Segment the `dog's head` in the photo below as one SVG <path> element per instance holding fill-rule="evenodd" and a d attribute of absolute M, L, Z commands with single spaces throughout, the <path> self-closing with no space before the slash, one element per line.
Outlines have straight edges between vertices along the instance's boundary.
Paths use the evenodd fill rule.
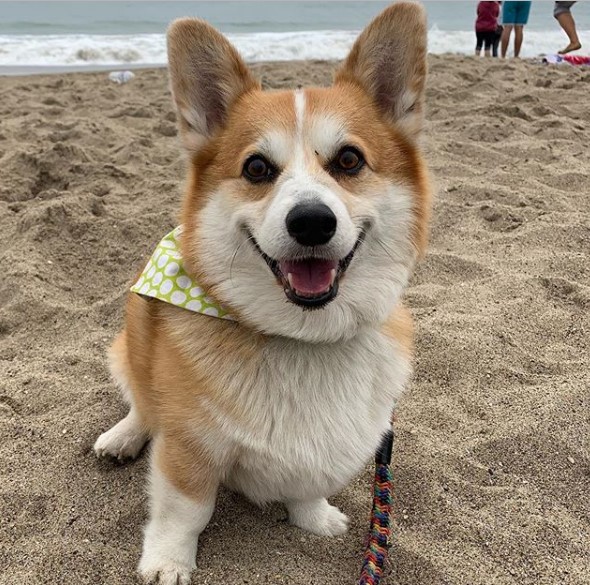
<path fill-rule="evenodd" d="M 262 332 L 312 341 L 331 341 L 352 336 L 361 326 L 383 322 L 402 293 L 417 257 L 426 245 L 429 185 L 417 143 L 421 126 L 426 69 L 426 30 L 424 10 L 415 3 L 397 3 L 386 10 L 362 32 L 335 78 L 333 87 L 264 93 L 232 45 L 219 32 L 201 20 L 183 19 L 173 23 L 168 32 L 168 45 L 171 87 L 177 108 L 181 135 L 190 155 L 190 169 L 183 213 L 183 255 L 188 268 L 213 295 L 243 322 Z"/>

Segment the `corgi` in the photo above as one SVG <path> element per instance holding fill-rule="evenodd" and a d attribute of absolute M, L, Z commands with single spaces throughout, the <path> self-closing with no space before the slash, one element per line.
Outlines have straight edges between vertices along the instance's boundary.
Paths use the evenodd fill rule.
<path fill-rule="evenodd" d="M 291 524 L 327 538 L 347 531 L 347 517 L 327 500 L 364 469 L 389 427 L 392 409 L 411 376 L 413 322 L 401 299 L 414 265 L 425 252 L 431 189 L 420 146 L 427 69 L 426 17 L 421 5 L 403 1 L 387 8 L 359 36 L 329 87 L 265 92 L 226 37 L 200 19 L 177 19 L 168 30 L 169 76 L 182 142 L 188 154 L 187 182 L 172 274 L 182 262 L 183 280 L 177 278 L 177 299 L 196 290 L 198 310 L 157 295 L 161 277 L 129 294 L 124 327 L 109 352 L 111 373 L 130 406 L 129 414 L 94 443 L 96 455 L 132 459 L 151 440 L 150 511 L 138 570 L 145 583 L 187 584 L 196 565 L 197 541 L 213 514 L 218 487 L 224 485 L 257 503 L 284 502 Z M 161 268 L 156 255 L 148 274 Z"/>

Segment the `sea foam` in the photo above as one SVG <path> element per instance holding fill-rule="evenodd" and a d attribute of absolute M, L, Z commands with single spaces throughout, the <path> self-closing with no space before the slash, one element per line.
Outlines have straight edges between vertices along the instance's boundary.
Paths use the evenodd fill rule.
<path fill-rule="evenodd" d="M 62 66 L 111 65 L 116 66 L 166 63 L 166 45 L 164 34 L 137 34 L 133 35 L 9 35 L 0 36 L 0 66 Z M 339 60 L 346 56 L 359 31 L 300 31 L 296 32 L 280 32 L 232 34 L 227 35 L 247 61 L 273 61 L 310 59 Z M 429 51 L 436 54 L 451 53 L 473 54 L 475 42 L 473 31 L 442 31 L 433 26 L 428 33 Z M 522 57 L 532 57 L 547 53 L 553 53 L 565 43 L 565 37 L 560 30 L 545 31 L 525 31 Z M 590 36 L 590 31 L 580 31 L 583 37 Z"/>

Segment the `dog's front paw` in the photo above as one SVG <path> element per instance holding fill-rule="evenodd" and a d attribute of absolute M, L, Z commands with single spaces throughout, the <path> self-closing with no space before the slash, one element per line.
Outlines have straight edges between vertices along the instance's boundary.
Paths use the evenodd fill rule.
<path fill-rule="evenodd" d="M 94 450 L 98 458 L 108 457 L 112 457 L 121 461 L 125 459 L 135 459 L 147 441 L 147 434 L 141 427 L 135 414 L 130 413 L 127 417 L 122 420 L 109 430 L 99 436 L 94 445 Z"/>
<path fill-rule="evenodd" d="M 94 450 L 97 457 L 102 458 L 112 457 L 121 461 L 127 459 L 135 459 L 145 443 L 145 438 L 134 435 L 124 434 L 117 432 L 115 427 L 99 436 L 94 445 Z"/>
<path fill-rule="evenodd" d="M 147 585 L 189 585 L 192 568 L 170 560 L 162 559 L 148 559 L 142 558 L 138 570 L 140 576 L 143 582 Z"/>
<path fill-rule="evenodd" d="M 321 499 L 310 502 L 296 502 L 288 504 L 289 516 L 291 523 L 303 529 L 318 535 L 325 536 L 335 536 L 343 534 L 348 530 L 348 517 L 344 514 L 336 507 L 331 505 L 324 499 Z"/>

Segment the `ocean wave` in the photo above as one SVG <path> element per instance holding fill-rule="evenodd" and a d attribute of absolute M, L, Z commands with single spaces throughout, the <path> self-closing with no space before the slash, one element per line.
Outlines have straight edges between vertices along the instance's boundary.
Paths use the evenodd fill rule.
<path fill-rule="evenodd" d="M 0 36 L 0 66 L 39 66 L 106 65 L 116 66 L 166 63 L 166 47 L 165 36 L 161 34 L 136 34 L 132 35 L 8 35 Z M 337 60 L 345 57 L 359 31 L 305 31 L 295 32 L 227 34 L 247 61 L 272 61 L 310 59 Z M 475 38 L 473 31 L 443 31 L 434 27 L 428 32 L 429 52 L 437 54 L 452 53 L 473 54 Z M 525 31 L 522 57 L 532 57 L 547 53 L 553 53 L 564 44 L 565 37 L 560 30 L 544 31 Z M 581 31 L 582 37 L 590 35 L 590 31 Z"/>

